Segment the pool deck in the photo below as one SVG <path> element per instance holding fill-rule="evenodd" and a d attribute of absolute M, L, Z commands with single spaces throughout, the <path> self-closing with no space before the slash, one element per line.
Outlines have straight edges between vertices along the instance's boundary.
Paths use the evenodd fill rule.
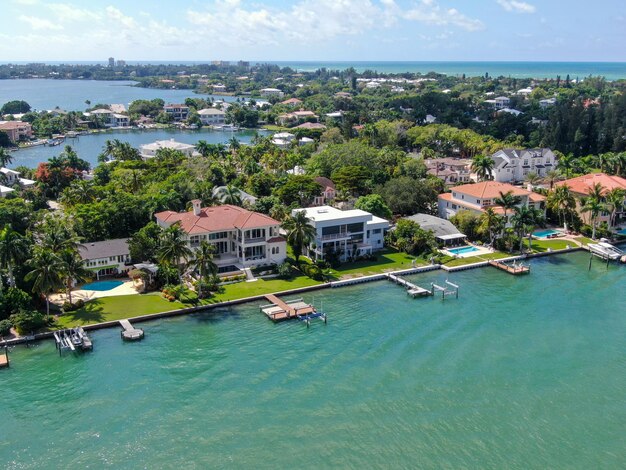
<path fill-rule="evenodd" d="M 131 280 L 125 282 L 121 285 L 112 289 L 104 291 L 99 291 L 84 289 L 72 290 L 72 302 L 81 299 L 84 301 L 92 300 L 98 298 L 114 296 L 138 294 L 133 281 Z M 64 293 L 50 295 L 50 301 L 58 305 L 61 305 L 68 300 L 68 296 Z"/>
<path fill-rule="evenodd" d="M 454 253 L 448 250 L 439 250 L 443 253 L 449 256 L 452 256 L 456 258 L 464 258 L 478 256 L 493 253 L 491 249 L 484 247 L 472 245 L 466 245 L 475 248 L 475 250 L 462 253 Z M 464 248 L 462 247 L 456 247 L 451 249 L 460 248 Z"/>

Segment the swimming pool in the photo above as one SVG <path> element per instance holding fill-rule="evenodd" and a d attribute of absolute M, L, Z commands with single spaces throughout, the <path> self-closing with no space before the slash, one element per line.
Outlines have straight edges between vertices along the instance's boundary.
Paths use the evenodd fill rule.
<path fill-rule="evenodd" d="M 118 287 L 123 284 L 123 281 L 113 280 L 108 280 L 106 281 L 99 281 L 83 285 L 81 289 L 85 290 L 100 291 L 108 291 Z"/>
<path fill-rule="evenodd" d="M 455 255 L 467 254 L 468 253 L 479 251 L 478 249 L 472 246 L 465 246 L 461 247 L 449 249 L 447 251 Z"/>
<path fill-rule="evenodd" d="M 621 235 L 626 236 L 626 228 L 619 230 L 618 232 L 617 230 L 617 234 Z"/>
<path fill-rule="evenodd" d="M 550 236 L 555 235 L 561 234 L 561 232 L 560 231 L 549 229 L 545 229 L 547 230 L 542 230 L 534 232 L 533 231 L 533 236 L 534 236 L 538 238 L 546 238 Z"/>

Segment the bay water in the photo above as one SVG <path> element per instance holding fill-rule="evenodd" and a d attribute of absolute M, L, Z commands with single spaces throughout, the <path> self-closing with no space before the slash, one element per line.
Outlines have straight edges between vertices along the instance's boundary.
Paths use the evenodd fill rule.
<path fill-rule="evenodd" d="M 141 343 L 122 343 L 117 328 L 93 332 L 94 352 L 60 357 L 49 340 L 31 347 L 17 346 L 11 352 L 11 369 L 0 371 L 0 467 L 9 469 L 46 468 L 490 468 L 624 468 L 626 464 L 626 292 L 626 268 L 593 260 L 591 272 L 586 252 L 533 259 L 531 275 L 517 278 L 490 267 L 448 274 L 440 270 L 409 277 L 422 287 L 447 279 L 460 285 L 460 299 L 409 298 L 399 286 L 383 281 L 304 294 L 304 298 L 329 313 L 328 325 L 316 320 L 308 330 L 301 322 L 273 324 L 260 312 L 257 303 L 142 324 L 147 336 Z"/>

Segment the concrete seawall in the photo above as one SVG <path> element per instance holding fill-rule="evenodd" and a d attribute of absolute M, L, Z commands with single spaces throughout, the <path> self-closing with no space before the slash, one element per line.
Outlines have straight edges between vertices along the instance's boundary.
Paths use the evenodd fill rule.
<path fill-rule="evenodd" d="M 489 261 L 482 261 L 477 263 L 452 267 L 443 266 L 438 264 L 411 268 L 355 278 L 323 283 L 311 286 L 272 293 L 277 296 L 289 296 L 329 288 L 334 288 L 387 279 L 387 274 L 393 274 L 399 276 L 422 273 L 441 269 L 448 272 L 452 272 L 488 266 Z M 248 302 L 261 301 L 265 299 L 264 295 L 258 295 L 239 299 L 220 302 L 212 304 L 186 308 L 133 317 L 128 318 L 134 323 L 144 322 L 158 319 L 178 316 L 248 303 Z M 583 250 L 580 246 L 567 249 L 549 251 L 527 255 L 515 256 L 500 259 L 497 261 L 509 261 L 534 258 Z M 9 346 L 25 343 L 34 340 L 48 339 L 53 337 L 53 331 L 36 334 L 28 340 L 24 336 L 8 340 L 3 343 Z M 83 330 L 90 331 L 107 328 L 119 327 L 119 320 L 114 320 L 83 326 Z"/>

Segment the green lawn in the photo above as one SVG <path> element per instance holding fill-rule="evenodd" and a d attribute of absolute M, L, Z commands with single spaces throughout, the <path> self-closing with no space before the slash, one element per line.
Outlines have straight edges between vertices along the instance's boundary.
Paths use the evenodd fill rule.
<path fill-rule="evenodd" d="M 515 254 L 511 254 L 502 252 L 496 252 L 483 255 L 461 258 L 454 259 L 445 263 L 446 266 L 451 267 L 461 266 L 476 263 L 490 260 L 499 259 L 515 256 Z"/>
<path fill-rule="evenodd" d="M 588 245 L 589 243 L 593 243 L 593 241 L 592 239 L 587 237 L 581 236 L 582 237 L 577 237 L 574 239 L 583 245 Z"/>
<path fill-rule="evenodd" d="M 155 292 L 156 293 L 105 297 L 92 300 L 86 303 L 84 307 L 75 311 L 66 313 L 59 317 L 56 324 L 59 328 L 64 328 L 129 318 L 142 315 L 158 313 L 182 308 L 186 306 L 178 301 L 170 302 L 162 298 L 161 293 Z"/>
<path fill-rule="evenodd" d="M 559 250 L 566 249 L 569 244 L 571 248 L 576 246 L 571 242 L 566 240 L 551 239 L 553 240 L 540 240 L 532 239 L 532 248 L 533 252 L 546 252 L 550 248 L 553 250 Z"/>
<path fill-rule="evenodd" d="M 337 279 L 371 275 L 396 270 L 408 269 L 412 267 L 412 260 L 416 260 L 416 265 L 422 265 L 426 263 L 422 260 L 414 257 L 391 249 L 386 249 L 377 253 L 377 259 L 373 261 L 360 261 L 352 263 L 345 263 L 338 268 L 330 270 L 331 275 Z"/>
<path fill-rule="evenodd" d="M 273 132 L 278 132 L 289 131 L 289 128 L 271 124 L 267 124 L 263 126 L 263 129 Z"/>
<path fill-rule="evenodd" d="M 261 279 L 251 282 L 241 282 L 223 286 L 225 290 L 221 293 L 217 294 L 210 299 L 205 303 L 213 303 L 239 299 L 254 296 L 272 293 L 320 284 L 321 283 L 302 275 L 289 280 L 277 279 Z"/>

